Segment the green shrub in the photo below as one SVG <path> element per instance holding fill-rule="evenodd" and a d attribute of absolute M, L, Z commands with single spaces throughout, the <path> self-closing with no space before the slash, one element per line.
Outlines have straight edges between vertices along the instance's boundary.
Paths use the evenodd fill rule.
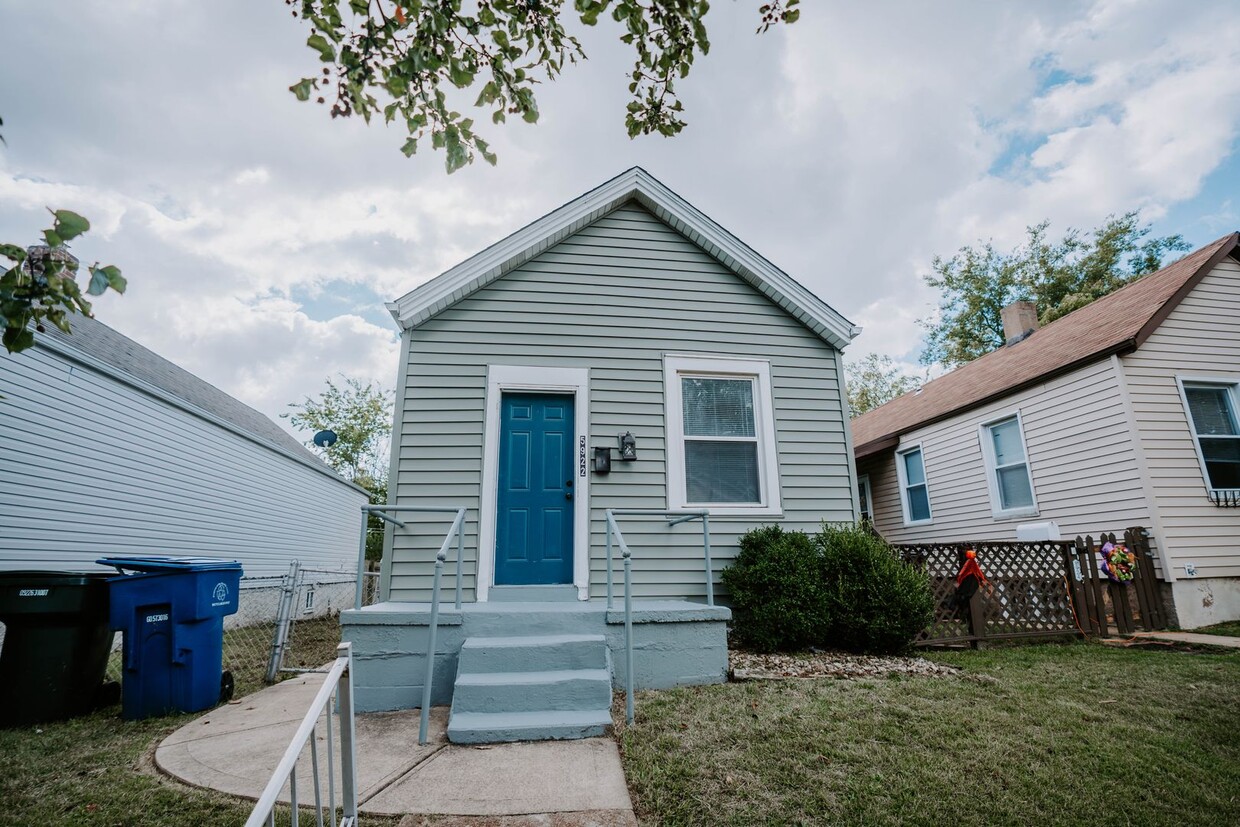
<path fill-rule="evenodd" d="M 759 651 L 795 650 L 822 642 L 827 624 L 821 574 L 821 556 L 813 541 L 804 532 L 787 532 L 777 525 L 750 530 L 740 539 L 740 551 L 734 562 L 720 576 L 729 591 L 734 614 L 733 634 L 742 643 Z"/>
<path fill-rule="evenodd" d="M 893 654 L 908 650 L 915 637 L 933 620 L 933 599 L 927 577 L 898 558 L 888 544 L 860 526 L 824 524 L 814 541 L 820 552 L 826 615 L 830 620 L 823 645 L 852 652 L 871 654 Z"/>

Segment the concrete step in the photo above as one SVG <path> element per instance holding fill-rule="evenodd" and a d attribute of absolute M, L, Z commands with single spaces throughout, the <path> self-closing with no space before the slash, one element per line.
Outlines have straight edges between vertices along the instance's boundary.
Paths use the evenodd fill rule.
<path fill-rule="evenodd" d="M 604 635 L 561 634 L 505 637 L 471 637 L 466 639 L 460 651 L 458 673 L 462 674 L 571 669 L 607 669 L 608 652 Z"/>
<path fill-rule="evenodd" d="M 448 737 L 454 743 L 463 744 L 511 741 L 560 740 L 594 737 L 605 734 L 612 723 L 609 708 L 579 711 L 504 712 L 482 712 L 462 713 L 454 711 L 449 722 Z"/>
<path fill-rule="evenodd" d="M 608 669 L 563 670 L 458 674 L 452 704 L 453 714 L 477 712 L 505 712 L 576 711 L 608 708 L 611 701 L 611 678 Z"/>
<path fill-rule="evenodd" d="M 488 600 L 495 602 L 572 602 L 578 600 L 578 591 L 575 585 L 534 585 L 532 586 L 493 586 L 488 593 Z"/>

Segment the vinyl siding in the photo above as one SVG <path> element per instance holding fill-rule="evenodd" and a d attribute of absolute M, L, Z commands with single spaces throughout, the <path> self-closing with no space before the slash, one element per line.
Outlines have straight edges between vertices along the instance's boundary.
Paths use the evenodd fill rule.
<path fill-rule="evenodd" d="M 1208 485 L 1204 477 L 1176 379 L 1221 378 L 1240 383 L 1240 264 L 1229 258 L 1204 277 L 1139 349 L 1121 359 L 1172 567 L 1176 578 L 1185 576 L 1184 562 L 1194 562 L 1198 577 L 1240 576 L 1240 509 L 1217 507 L 1207 499 Z"/>
<path fill-rule="evenodd" d="M 1114 362 L 1105 358 L 1079 370 L 944 421 L 902 435 L 900 449 L 921 443 L 931 502 L 932 522 L 913 526 L 904 526 L 894 452 L 886 452 L 858 463 L 858 474 L 869 474 L 872 490 L 875 526 L 891 542 L 1015 539 L 1018 523 L 1056 520 L 1064 537 L 1121 530 L 1133 526 L 1150 526 L 1150 518 Z M 979 435 L 980 424 L 1020 411 L 1038 515 L 1018 517 L 994 517 Z"/>
<path fill-rule="evenodd" d="M 362 494 L 298 462 L 147 393 L 44 348 L 0 358 L 0 528 L 0 564 L 9 569 L 90 569 L 99 556 L 123 554 L 197 555 L 240 560 L 247 576 L 280 575 L 294 558 L 306 566 L 338 570 L 355 568 Z"/>
<path fill-rule="evenodd" d="M 667 508 L 663 359 L 665 352 L 770 360 L 783 517 L 711 518 L 716 573 L 735 553 L 737 536 L 755 525 L 778 521 L 792 528 L 815 529 L 820 521 L 853 519 L 852 477 L 835 354 L 830 346 L 709 255 L 641 207 L 629 204 L 607 215 L 404 335 L 410 338 L 396 438 L 399 445 L 392 476 L 395 503 L 467 506 L 466 599 L 472 599 L 477 563 L 487 365 L 500 364 L 588 368 L 590 372 L 590 445 L 615 444 L 615 434 L 630 430 L 637 438 L 639 460 L 613 464 L 610 476 L 591 475 L 590 595 L 605 594 L 605 508 Z M 622 528 L 634 555 L 635 594 L 642 597 L 702 597 L 705 591 L 699 522 L 669 528 L 659 519 L 623 518 Z M 448 519 L 421 520 L 413 530 L 389 531 L 391 600 L 426 600 L 433 557 Z"/>

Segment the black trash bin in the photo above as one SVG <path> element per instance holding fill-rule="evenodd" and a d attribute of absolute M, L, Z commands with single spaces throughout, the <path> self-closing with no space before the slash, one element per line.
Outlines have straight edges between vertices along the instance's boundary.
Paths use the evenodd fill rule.
<path fill-rule="evenodd" d="M 14 727 L 67 719 L 93 711 L 100 693 L 113 636 L 109 622 L 108 573 L 72 573 L 41 571 L 0 571 L 0 622 L 5 623 L 5 635 L 0 654 L 0 727 Z"/>

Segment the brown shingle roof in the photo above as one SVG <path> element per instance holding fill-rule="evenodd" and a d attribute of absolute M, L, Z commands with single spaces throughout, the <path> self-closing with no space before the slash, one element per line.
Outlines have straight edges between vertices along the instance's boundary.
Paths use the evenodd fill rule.
<path fill-rule="evenodd" d="M 981 357 L 923 386 L 919 391 L 907 393 L 859 417 L 852 421 L 856 458 L 861 458 L 895 445 L 901 433 L 970 408 L 1113 353 L 1128 351 L 1141 345 L 1194 285 L 1226 256 L 1239 253 L 1240 233 L 1232 233 L 1195 251 L 1181 259 L 1039 329 L 1025 339 Z"/>

